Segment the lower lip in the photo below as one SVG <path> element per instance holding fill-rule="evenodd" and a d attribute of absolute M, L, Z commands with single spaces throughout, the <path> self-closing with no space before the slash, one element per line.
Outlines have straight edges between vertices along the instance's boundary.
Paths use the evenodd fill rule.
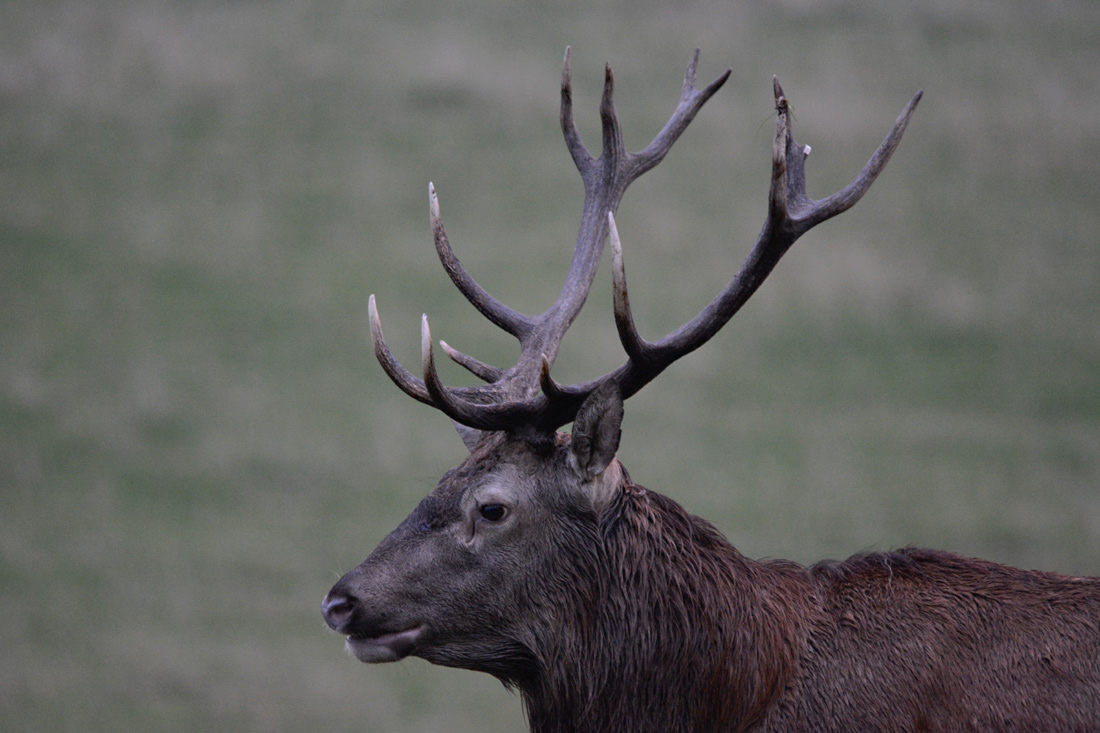
<path fill-rule="evenodd" d="M 380 663 L 400 660 L 412 653 L 422 630 L 422 626 L 415 626 L 403 631 L 386 634 L 376 637 L 348 637 L 345 645 L 348 651 L 361 661 L 365 663 Z"/>

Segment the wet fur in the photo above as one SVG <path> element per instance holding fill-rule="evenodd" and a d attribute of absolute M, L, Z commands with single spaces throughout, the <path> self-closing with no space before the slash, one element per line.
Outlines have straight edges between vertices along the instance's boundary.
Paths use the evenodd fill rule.
<path fill-rule="evenodd" d="M 1100 723 L 1100 581 L 1011 568 L 937 551 L 913 549 L 870 554 L 803 567 L 787 561 L 756 562 L 743 557 L 708 522 L 689 514 L 672 500 L 625 481 L 620 495 L 594 523 L 568 581 L 555 587 L 553 633 L 538 640 L 530 673 L 509 681 L 521 689 L 533 731 L 955 731 L 1096 730 Z"/>

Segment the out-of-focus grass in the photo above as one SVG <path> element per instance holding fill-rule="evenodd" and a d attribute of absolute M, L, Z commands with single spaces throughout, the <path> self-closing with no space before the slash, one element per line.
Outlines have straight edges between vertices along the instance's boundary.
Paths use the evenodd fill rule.
<path fill-rule="evenodd" d="M 810 193 L 823 196 L 855 173 L 916 88 L 927 94 L 893 163 L 858 208 L 807 236 L 728 329 L 629 403 L 622 455 L 636 478 L 711 519 L 748 554 L 812 559 L 909 544 L 933 545 L 1023 566 L 1100 575 L 1100 206 L 1100 81 L 1093 72 L 1100 22 L 1095 4 L 782 2 L 746 7 L 712 4 L 117 2 L 7 2 L 0 10 L 0 641 L 0 716 L 6 730 L 514 730 L 523 726 L 518 702 L 491 679 L 416 662 L 367 668 L 346 657 L 317 614 L 322 593 L 404 516 L 463 451 L 444 418 L 400 395 L 374 365 L 365 334 L 366 294 L 375 292 L 395 350 L 415 364 L 419 313 L 429 312 L 436 335 L 489 360 L 507 361 L 515 348 L 463 303 L 433 259 L 426 219 L 426 182 L 436 182 L 452 242 L 476 278 L 516 308 L 538 312 L 556 296 L 579 218 L 580 187 L 557 130 L 558 66 L 565 44 L 573 44 L 578 123 L 595 149 L 602 62 L 612 61 L 628 144 L 640 148 L 671 112 L 690 50 L 703 47 L 702 79 L 733 67 L 733 76 L 661 167 L 634 186 L 619 214 L 636 312 L 646 335 L 661 334 L 691 317 L 737 268 L 762 219 L 771 146 L 770 75 L 778 72 L 795 107 L 798 140 L 811 144 Z M 554 371 L 561 380 L 586 379 L 619 363 L 604 272 Z"/>

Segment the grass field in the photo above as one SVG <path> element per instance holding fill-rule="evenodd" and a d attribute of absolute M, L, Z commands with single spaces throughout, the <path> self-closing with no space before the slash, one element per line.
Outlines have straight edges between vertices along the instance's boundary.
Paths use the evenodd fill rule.
<path fill-rule="evenodd" d="M 220 2 L 11 0 L 0 5 L 0 722 L 5 731 L 514 731 L 524 728 L 519 701 L 489 677 L 410 662 L 369 668 L 349 658 L 318 615 L 321 597 L 340 574 L 359 562 L 465 452 L 445 418 L 401 395 L 374 363 L 366 332 L 367 294 L 376 293 L 389 340 L 406 364 L 417 363 L 420 312 L 428 312 L 436 336 L 492 362 L 507 363 L 515 348 L 461 300 L 434 258 L 427 221 L 427 182 L 435 181 L 453 244 L 477 280 L 517 309 L 539 313 L 556 295 L 572 249 L 582 192 L 556 123 L 561 55 L 572 44 L 577 118 L 589 146 L 598 150 L 598 98 L 604 61 L 612 62 L 628 145 L 640 149 L 671 113 L 691 50 L 702 47 L 701 81 L 732 67 L 732 77 L 661 166 L 633 187 L 618 214 L 641 331 L 658 336 L 692 317 L 736 270 L 762 222 L 769 174 L 773 73 L 794 103 L 798 141 L 812 145 L 810 195 L 827 195 L 855 174 L 917 88 L 927 93 L 895 158 L 862 204 L 805 237 L 724 333 L 628 402 L 622 457 L 635 478 L 715 522 L 746 554 L 810 560 L 907 545 L 935 546 L 1026 567 L 1100 576 L 1100 75 L 1100 6 L 1096 2 L 792 0 L 768 3 Z M 610 275 L 604 271 L 554 370 L 559 381 L 588 379 L 621 363 L 610 312 Z"/>

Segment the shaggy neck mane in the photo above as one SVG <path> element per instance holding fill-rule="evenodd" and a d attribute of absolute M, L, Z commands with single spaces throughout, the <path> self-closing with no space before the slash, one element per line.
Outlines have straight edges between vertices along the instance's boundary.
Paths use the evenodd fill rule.
<path fill-rule="evenodd" d="M 730 730 L 728 721 L 742 721 L 737 730 L 751 725 L 782 690 L 795 662 L 795 639 L 801 636 L 801 622 L 789 599 L 798 597 L 792 586 L 805 582 L 804 570 L 790 563 L 758 563 L 745 558 L 707 522 L 690 514 L 672 500 L 633 484 L 625 476 L 621 491 L 602 515 L 593 541 L 599 552 L 581 556 L 576 575 L 561 586 L 546 637 L 537 641 L 538 672 L 518 684 L 533 731 L 701 731 Z"/>

